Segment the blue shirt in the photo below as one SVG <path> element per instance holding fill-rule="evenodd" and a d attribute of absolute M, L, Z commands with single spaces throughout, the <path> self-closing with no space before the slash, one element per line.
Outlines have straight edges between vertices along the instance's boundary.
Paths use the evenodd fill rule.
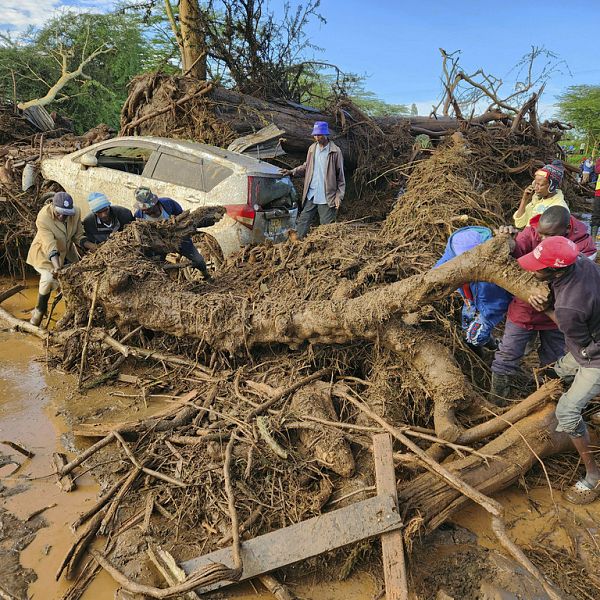
<path fill-rule="evenodd" d="M 327 200 L 325 192 L 325 182 L 328 157 L 330 147 L 329 142 L 325 147 L 321 147 L 321 145 L 317 143 L 314 156 L 313 169 L 313 173 L 307 196 L 307 198 L 315 204 L 327 205 Z"/>

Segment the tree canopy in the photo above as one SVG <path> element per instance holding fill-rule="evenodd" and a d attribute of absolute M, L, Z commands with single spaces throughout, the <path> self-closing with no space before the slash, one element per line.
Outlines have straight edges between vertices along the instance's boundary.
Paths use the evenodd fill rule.
<path fill-rule="evenodd" d="M 572 123 L 577 130 L 587 138 L 593 144 L 600 142 L 600 86 L 586 85 L 578 85 L 567 88 L 566 92 L 559 97 L 558 105 L 560 114 L 562 118 Z"/>

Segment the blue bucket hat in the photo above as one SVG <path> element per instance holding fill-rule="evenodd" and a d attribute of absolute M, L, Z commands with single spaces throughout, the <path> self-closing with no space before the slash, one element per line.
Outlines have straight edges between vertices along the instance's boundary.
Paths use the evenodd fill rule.
<path fill-rule="evenodd" d="M 314 124 L 313 128 L 312 133 L 311 135 L 315 136 L 316 135 L 324 135 L 328 136 L 330 134 L 328 126 L 328 123 L 324 121 L 316 121 Z"/>
<path fill-rule="evenodd" d="M 88 201 L 91 212 L 96 213 L 102 211 L 102 210 L 111 206 L 111 203 L 105 194 L 100 192 L 91 192 L 88 197 Z"/>

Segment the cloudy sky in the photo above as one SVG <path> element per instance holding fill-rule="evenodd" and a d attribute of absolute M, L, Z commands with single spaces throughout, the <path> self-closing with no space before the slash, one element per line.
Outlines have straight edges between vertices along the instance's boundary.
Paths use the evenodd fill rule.
<path fill-rule="evenodd" d="M 428 0 L 422 3 L 403 0 L 322 0 L 320 11 L 327 20 L 327 24 L 311 23 L 309 33 L 313 42 L 324 50 L 314 57 L 336 64 L 343 70 L 368 76 L 367 87 L 388 102 L 409 104 L 416 102 L 420 114 L 428 113 L 439 91 L 440 47 L 448 51 L 462 50 L 462 64 L 466 71 L 481 67 L 507 80 L 514 76 L 513 67 L 532 45 L 543 46 L 557 54 L 565 63 L 548 84 L 542 104 L 543 112 L 549 115 L 556 98 L 567 86 L 581 83 L 600 84 L 600 69 L 596 57 L 594 24 L 600 19 L 600 2 L 596 0 L 505 0 L 501 3 L 492 3 L 481 0 Z M 92 11 L 110 10 L 114 0 L 0 0 L 0 30 L 21 30 L 29 25 L 41 26 L 53 12 L 66 9 Z M 278 12 L 283 4 L 282 0 L 271 0 L 271 4 Z"/>

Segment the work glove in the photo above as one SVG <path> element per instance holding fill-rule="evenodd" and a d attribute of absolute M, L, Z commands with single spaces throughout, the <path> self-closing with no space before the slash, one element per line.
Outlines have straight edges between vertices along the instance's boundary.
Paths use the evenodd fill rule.
<path fill-rule="evenodd" d="M 476 317 L 477 313 L 474 305 L 470 302 L 466 301 L 463 306 L 461 315 L 462 315 L 462 328 L 465 332 Z"/>

